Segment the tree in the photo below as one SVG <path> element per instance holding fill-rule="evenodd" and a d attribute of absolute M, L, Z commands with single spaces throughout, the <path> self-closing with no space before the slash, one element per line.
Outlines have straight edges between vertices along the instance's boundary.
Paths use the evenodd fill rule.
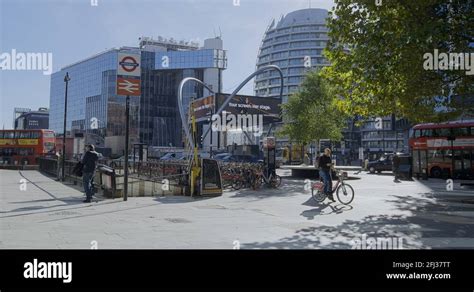
<path fill-rule="evenodd" d="M 298 92 L 291 95 L 287 103 L 282 105 L 283 113 L 283 119 L 287 121 L 279 132 L 279 135 L 286 136 L 292 141 L 307 144 L 314 140 L 327 139 L 338 141 L 342 138 L 342 130 L 347 121 L 345 117 L 336 107 L 334 102 L 335 98 L 325 80 L 320 76 L 318 72 L 309 72 L 306 76 Z"/>
<path fill-rule="evenodd" d="M 328 22 L 330 41 L 325 53 L 331 65 L 325 68 L 322 73 L 341 98 L 337 102 L 337 107 L 347 114 L 360 117 L 395 115 L 407 118 L 413 122 L 442 121 L 472 113 L 474 93 L 474 75 L 469 75 L 467 70 L 427 70 L 425 65 L 430 54 L 441 53 L 462 53 L 466 56 L 471 53 L 470 61 L 464 63 L 474 65 L 474 0 L 426 0 L 418 1 L 408 0 L 390 1 L 382 0 L 380 6 L 373 0 L 335 0 L 336 4 L 331 13 Z"/>

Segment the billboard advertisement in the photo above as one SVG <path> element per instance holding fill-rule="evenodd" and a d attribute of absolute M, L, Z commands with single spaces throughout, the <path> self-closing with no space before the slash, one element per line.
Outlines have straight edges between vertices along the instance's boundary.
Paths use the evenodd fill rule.
<path fill-rule="evenodd" d="M 197 99 L 191 102 L 191 108 L 193 109 L 195 117 L 197 122 L 206 121 L 211 118 L 212 114 L 214 110 L 214 96 L 207 96 L 209 97 L 205 97 Z"/>
<path fill-rule="evenodd" d="M 228 104 L 225 109 L 228 113 L 236 114 L 246 114 L 255 115 L 264 114 L 264 124 L 281 121 L 281 111 L 280 106 L 281 102 L 280 99 L 268 97 L 262 97 L 243 95 L 236 95 Z M 217 103 L 218 107 L 228 98 L 229 94 L 220 94 L 217 98 Z"/>
<path fill-rule="evenodd" d="M 279 99 L 267 97 L 262 97 L 242 95 L 236 95 L 227 105 L 224 110 L 229 114 L 229 113 L 237 115 L 241 114 L 256 115 L 262 114 L 264 116 L 263 120 L 265 124 L 281 121 L 280 112 L 281 114 L 280 105 L 281 103 Z M 212 115 L 228 97 L 231 94 L 218 94 L 216 103 L 214 96 L 210 96 L 197 99 L 190 103 L 193 110 L 197 122 L 207 121 L 211 119 Z"/>

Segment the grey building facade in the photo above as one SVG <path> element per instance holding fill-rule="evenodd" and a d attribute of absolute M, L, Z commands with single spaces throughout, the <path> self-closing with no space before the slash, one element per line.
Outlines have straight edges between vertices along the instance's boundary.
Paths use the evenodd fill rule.
<path fill-rule="evenodd" d="M 40 108 L 36 111 L 29 111 L 25 112 L 18 116 L 15 120 L 15 129 L 23 130 L 34 129 L 49 129 L 49 110 L 46 108 Z"/>
<path fill-rule="evenodd" d="M 327 44 L 328 40 L 326 20 L 329 11 L 322 9 L 303 9 L 289 13 L 278 21 L 273 20 L 266 30 L 260 47 L 256 65 L 257 69 L 270 64 L 279 66 L 282 69 L 284 78 L 284 93 L 282 102 L 286 104 L 289 94 L 297 91 L 307 72 L 328 65 L 327 60 L 323 57 L 322 53 Z M 265 96 L 278 97 L 280 81 L 278 73 L 274 71 L 268 71 L 256 76 L 254 86 L 255 96 Z"/>
<path fill-rule="evenodd" d="M 360 129 L 361 133 L 361 145 L 364 149 L 364 153 L 369 160 L 377 159 L 385 153 L 402 152 L 409 153 L 409 146 L 408 144 L 410 124 L 407 119 L 400 119 L 393 116 L 382 117 L 382 124 L 381 122 L 377 128 L 375 119 L 370 119 L 364 122 Z"/>

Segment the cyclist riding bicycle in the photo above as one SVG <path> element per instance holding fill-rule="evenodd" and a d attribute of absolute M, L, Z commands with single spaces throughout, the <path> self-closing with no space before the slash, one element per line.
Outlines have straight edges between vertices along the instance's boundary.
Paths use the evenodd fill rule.
<path fill-rule="evenodd" d="M 326 195 L 331 201 L 335 202 L 335 200 L 332 193 L 332 185 L 331 168 L 332 166 L 331 151 L 329 148 L 325 148 L 327 149 L 324 149 L 324 153 L 318 158 L 319 174 L 320 178 L 322 178 L 324 183 L 324 191 Z"/>

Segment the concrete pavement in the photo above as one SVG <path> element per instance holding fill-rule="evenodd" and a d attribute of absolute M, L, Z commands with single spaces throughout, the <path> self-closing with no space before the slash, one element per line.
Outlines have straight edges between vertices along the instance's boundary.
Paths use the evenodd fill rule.
<path fill-rule="evenodd" d="M 305 180 L 289 177 L 290 171 L 278 170 L 283 177 L 283 185 L 278 189 L 226 191 L 222 197 L 193 199 L 188 197 L 131 197 L 126 203 L 119 199 L 99 199 L 98 203 L 82 204 L 83 195 L 79 188 L 62 184 L 35 171 L 0 170 L 0 248 L 19 248 L 88 249 L 95 247 L 102 249 L 180 248 L 259 249 L 276 248 L 280 249 L 337 248 L 350 249 L 356 241 L 362 238 L 402 238 L 404 248 L 474 248 L 474 189 L 462 189 L 456 182 L 453 191 L 446 191 L 446 182 L 440 180 L 392 182 L 393 177 L 385 174 L 373 175 L 362 173 L 354 180 L 347 181 L 356 191 L 355 201 L 349 206 L 326 202 L 319 204 L 312 201 L 310 193 L 304 190 Z"/>

